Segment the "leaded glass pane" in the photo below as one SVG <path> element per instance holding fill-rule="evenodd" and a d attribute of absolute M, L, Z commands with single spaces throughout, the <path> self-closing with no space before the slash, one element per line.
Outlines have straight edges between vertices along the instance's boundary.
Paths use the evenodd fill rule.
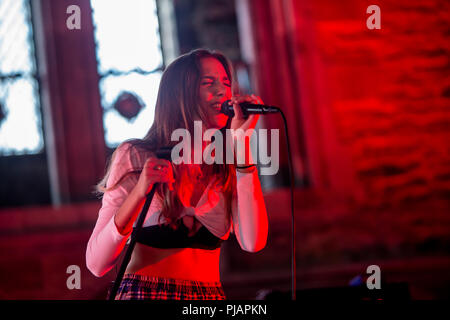
<path fill-rule="evenodd" d="M 156 73 L 148 75 L 143 75 L 132 73 L 132 74 L 120 76 L 109 76 L 101 80 L 100 85 L 101 93 L 103 91 L 102 104 L 110 107 L 121 91 L 128 91 L 133 93 L 140 97 L 144 102 L 146 106 L 134 120 L 129 122 L 113 109 L 109 108 L 104 108 L 104 122 L 109 125 L 105 127 L 105 136 L 107 141 L 112 145 L 117 144 L 128 138 L 144 137 L 153 122 L 154 110 L 153 106 L 155 105 L 160 78 L 160 73 Z"/>
<path fill-rule="evenodd" d="M 0 155 L 9 155 L 32 154 L 41 152 L 44 144 L 42 130 L 38 83 L 35 75 L 36 67 L 30 9 L 28 0 L 0 0 L 0 104 L 5 117 L 0 123 Z"/>
<path fill-rule="evenodd" d="M 91 0 L 97 50 L 98 69 L 101 79 L 99 84 L 104 114 L 105 142 L 110 147 L 115 147 L 119 143 L 129 138 L 142 138 L 152 125 L 155 101 L 161 75 L 162 57 L 156 4 L 154 0 Z M 145 107 L 133 121 L 128 121 L 112 108 L 112 105 L 122 91 L 127 91 L 136 94 L 143 100 Z"/>

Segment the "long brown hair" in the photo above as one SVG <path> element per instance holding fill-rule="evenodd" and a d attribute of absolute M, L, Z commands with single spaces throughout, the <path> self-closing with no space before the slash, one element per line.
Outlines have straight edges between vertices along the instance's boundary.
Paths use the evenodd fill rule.
<path fill-rule="evenodd" d="M 226 57 L 219 52 L 202 49 L 197 49 L 179 57 L 170 64 L 162 74 L 155 109 L 154 121 L 144 139 L 135 139 L 126 141 L 139 150 L 153 152 L 162 147 L 172 146 L 178 143 L 171 141 L 171 133 L 178 128 L 186 128 L 193 138 L 194 126 L 194 119 L 199 119 L 209 127 L 209 118 L 205 110 L 201 108 L 198 99 L 198 95 L 200 83 L 200 59 L 211 57 L 217 59 L 223 66 L 232 85 L 232 90 L 236 91 L 237 86 L 233 76 L 232 65 Z M 178 217 L 184 208 L 177 194 L 180 186 L 180 175 L 185 168 L 183 164 L 177 165 L 172 164 L 175 181 L 173 193 L 170 191 L 166 184 L 161 184 L 156 193 L 164 200 L 160 215 L 164 216 L 170 225 L 175 228 L 179 225 Z M 202 164 L 202 168 L 211 175 L 215 182 L 212 186 L 221 185 L 226 201 L 228 217 L 231 217 L 231 201 L 236 179 L 234 166 L 230 164 L 220 164 L 214 163 L 210 165 Z M 139 174 L 143 168 L 134 168 L 135 170 L 125 173 L 114 186 L 106 186 L 111 166 L 116 150 L 109 161 L 107 172 L 103 179 L 97 184 L 97 191 L 101 193 L 113 189 L 130 174 Z M 231 117 L 225 127 L 221 129 L 224 138 L 225 131 L 230 125 Z M 223 156 L 227 148 L 224 142 Z"/>

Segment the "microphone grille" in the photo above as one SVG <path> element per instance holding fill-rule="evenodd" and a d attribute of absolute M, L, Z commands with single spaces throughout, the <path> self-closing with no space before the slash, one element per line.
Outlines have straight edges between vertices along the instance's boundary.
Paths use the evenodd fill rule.
<path fill-rule="evenodd" d="M 221 113 L 223 113 L 228 116 L 233 117 L 234 115 L 234 111 L 233 106 L 229 105 L 230 100 L 227 100 L 223 102 L 221 106 Z"/>

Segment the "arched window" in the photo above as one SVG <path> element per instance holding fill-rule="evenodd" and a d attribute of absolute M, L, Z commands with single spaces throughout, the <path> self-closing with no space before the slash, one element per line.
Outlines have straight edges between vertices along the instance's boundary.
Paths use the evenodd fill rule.
<path fill-rule="evenodd" d="M 39 83 L 37 78 L 35 52 L 30 5 L 29 0 L 1 0 L 0 5 L 0 156 L 35 154 L 43 152 L 44 144 L 39 93 Z"/>
<path fill-rule="evenodd" d="M 112 149 L 127 138 L 143 138 L 153 122 L 154 108 L 163 67 L 163 56 L 159 28 L 159 22 L 156 1 L 142 0 L 119 1 L 103 0 L 91 0 L 95 33 L 98 71 L 100 78 L 99 85 L 103 110 L 103 119 L 106 145 Z M 135 117 L 128 118 L 119 113 L 114 105 L 122 93 L 130 93 L 139 99 L 144 106 Z"/>

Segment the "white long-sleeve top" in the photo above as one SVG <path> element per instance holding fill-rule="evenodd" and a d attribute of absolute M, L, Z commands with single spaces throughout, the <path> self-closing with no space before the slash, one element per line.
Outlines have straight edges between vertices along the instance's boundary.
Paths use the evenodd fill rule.
<path fill-rule="evenodd" d="M 212 186 L 211 180 L 195 207 L 186 205 L 179 218 L 186 216 L 193 216 L 213 234 L 217 237 L 226 240 L 229 236 L 230 231 L 234 232 L 242 249 L 247 251 L 254 252 L 261 250 L 265 245 L 267 236 L 267 215 L 257 170 L 249 173 L 236 172 L 236 186 L 231 205 L 232 217 L 231 222 L 227 215 L 224 195 L 220 190 Z M 113 189 L 104 193 L 96 224 L 87 245 L 86 258 L 86 264 L 88 268 L 95 276 L 101 277 L 114 267 L 132 232 L 125 235 L 120 234 L 114 222 L 115 215 L 138 181 L 138 175 L 134 174 L 124 179 Z M 107 188 L 116 184 L 119 179 L 127 172 L 142 168 L 147 158 L 153 154 L 140 151 L 127 142 L 118 147 L 111 165 L 110 174 L 106 184 Z M 162 199 L 155 193 L 146 216 L 143 227 L 157 225 L 162 205 Z M 166 221 L 162 215 L 159 222 L 163 223 Z"/>

